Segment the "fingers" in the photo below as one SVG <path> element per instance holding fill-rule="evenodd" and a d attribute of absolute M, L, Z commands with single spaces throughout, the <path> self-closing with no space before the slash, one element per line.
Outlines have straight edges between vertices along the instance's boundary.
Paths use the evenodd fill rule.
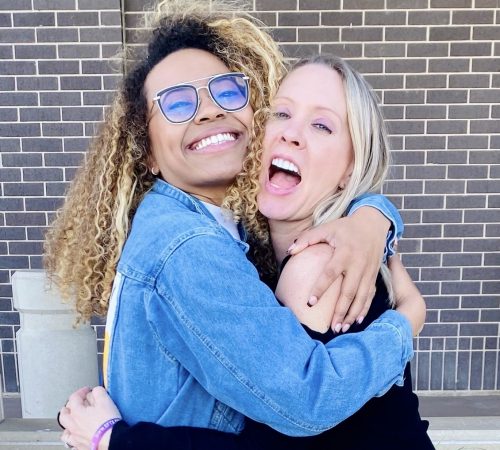
<path fill-rule="evenodd" d="M 64 427 L 65 431 L 69 433 L 69 429 L 70 429 L 74 426 L 74 421 L 71 415 L 71 412 L 69 408 L 65 407 L 62 407 L 59 413 L 59 421 L 61 426 Z"/>
<path fill-rule="evenodd" d="M 74 447 L 71 440 L 71 435 L 68 430 L 65 430 L 62 434 L 60 438 L 60 440 L 64 443 L 64 447 L 69 449 L 74 448 Z"/>
<path fill-rule="evenodd" d="M 321 301 L 321 299 L 328 289 L 342 274 L 334 259 L 330 259 L 328 263 L 325 266 L 322 273 L 317 279 L 314 284 L 308 302 L 309 306 L 313 306 L 319 301 Z"/>
<path fill-rule="evenodd" d="M 335 222 L 331 222 L 327 225 L 320 225 L 305 231 L 299 235 L 288 249 L 288 253 L 292 255 L 299 253 L 309 246 L 320 243 L 327 243 L 335 249 L 335 233 L 337 222 Z"/>
<path fill-rule="evenodd" d="M 91 391 L 87 393 L 85 398 L 88 405 L 93 406 L 95 405 L 95 401 L 93 393 L 93 391 Z"/>
<path fill-rule="evenodd" d="M 70 395 L 70 396 L 66 405 L 70 410 L 72 406 L 78 405 L 82 405 L 86 399 L 87 394 L 92 390 L 88 387 L 82 387 Z"/>

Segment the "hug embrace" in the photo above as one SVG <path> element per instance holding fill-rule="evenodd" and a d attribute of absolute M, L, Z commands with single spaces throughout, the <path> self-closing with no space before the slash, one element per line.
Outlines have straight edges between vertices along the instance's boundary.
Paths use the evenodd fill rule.
<path fill-rule="evenodd" d="M 62 440 L 70 447 L 81 449 L 294 449 L 433 449 L 411 385 L 412 337 L 423 327 L 426 305 L 393 249 L 403 227 L 398 211 L 379 191 L 388 168 L 389 152 L 384 124 L 375 94 L 360 74 L 338 57 L 314 56 L 286 68 L 277 45 L 252 19 L 213 4 L 210 10 L 198 2 L 162 1 L 158 6 L 146 54 L 128 71 L 96 139 L 47 238 L 47 268 L 63 293 L 77 296 L 76 308 L 84 321 L 94 314 L 107 315 L 104 358 L 104 387 L 79 389 L 61 410 Z"/>

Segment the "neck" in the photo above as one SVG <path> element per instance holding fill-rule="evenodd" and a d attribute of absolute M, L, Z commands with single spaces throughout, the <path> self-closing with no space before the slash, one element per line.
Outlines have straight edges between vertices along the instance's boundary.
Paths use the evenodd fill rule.
<path fill-rule="evenodd" d="M 293 244 L 294 240 L 298 237 L 300 233 L 306 230 L 312 226 L 312 221 L 310 217 L 301 221 L 283 221 L 270 219 L 269 222 L 273 248 L 277 259 L 278 265 L 281 265 L 282 261 L 286 257 L 288 248 Z"/>
<path fill-rule="evenodd" d="M 224 199 L 225 194 L 225 190 L 224 192 L 209 192 L 207 191 L 201 192 L 197 191 L 199 192 L 186 192 L 204 202 L 212 204 L 216 206 L 221 206 Z"/>

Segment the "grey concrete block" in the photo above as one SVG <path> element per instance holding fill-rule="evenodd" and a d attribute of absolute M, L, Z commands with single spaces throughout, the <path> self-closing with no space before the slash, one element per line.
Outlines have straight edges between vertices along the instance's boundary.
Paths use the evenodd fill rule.
<path fill-rule="evenodd" d="M 474 40 L 490 40 L 495 41 L 500 39 L 500 30 L 498 26 L 476 26 L 473 28 L 473 32 L 472 36 Z"/>
<path fill-rule="evenodd" d="M 89 12 L 76 11 L 74 12 L 57 12 L 57 23 L 59 27 L 64 26 L 99 26 L 99 11 Z"/>
<path fill-rule="evenodd" d="M 486 42 L 463 42 L 459 43 L 451 43 L 450 48 L 450 56 L 490 56 L 492 53 L 492 43 Z"/>
<path fill-rule="evenodd" d="M 36 63 L 33 61 L 0 61 L 0 75 L 35 75 L 36 71 Z"/>
<path fill-rule="evenodd" d="M 255 9 L 259 11 L 269 11 L 290 10 L 297 10 L 298 6 L 298 0 L 255 0 Z M 304 9 L 310 9 L 308 8 L 301 8 Z"/>
<path fill-rule="evenodd" d="M 347 44 L 343 43 L 327 44 L 326 43 L 321 45 L 321 51 L 325 53 L 329 53 L 345 58 L 357 58 L 362 57 L 363 49 L 363 45 L 360 43 L 351 43 Z M 375 85 L 372 83 L 370 84 L 375 88 L 380 88 L 380 86 Z M 299 30 L 299 34 L 302 32 Z"/>
<path fill-rule="evenodd" d="M 34 183 L 24 182 L 22 183 L 4 183 L 4 191 L 5 195 L 12 196 L 28 197 L 31 196 L 44 196 L 44 188 L 42 183 Z"/>
<path fill-rule="evenodd" d="M 466 224 L 462 225 L 456 224 L 445 224 L 444 227 L 444 237 L 482 237 L 484 233 L 484 228 L 482 224 Z M 480 260 L 478 264 L 480 266 Z"/>
<path fill-rule="evenodd" d="M 364 15 L 365 21 L 365 25 L 406 25 L 406 13 L 403 11 L 391 11 L 385 10 L 383 11 L 365 11 Z"/>
<path fill-rule="evenodd" d="M 472 87 L 482 88 L 489 87 L 490 83 L 490 76 L 485 74 L 449 74 L 449 86 L 452 88 L 474 88 Z"/>
<path fill-rule="evenodd" d="M 42 127 L 43 135 L 52 137 L 55 136 L 79 136 L 83 135 L 83 128 L 81 123 L 42 123 Z"/>
<path fill-rule="evenodd" d="M 13 13 L 13 21 L 15 27 L 34 27 L 51 26 L 55 26 L 55 17 L 54 13 L 50 12 L 25 12 L 21 13 Z"/>
<path fill-rule="evenodd" d="M 453 294 L 480 294 L 480 282 L 473 282 L 455 281 L 453 282 L 442 282 L 442 288 L 441 292 L 446 295 Z"/>
<path fill-rule="evenodd" d="M 385 69 L 387 73 L 425 73 L 427 70 L 427 65 L 425 59 L 415 58 L 406 58 L 404 59 L 386 59 Z"/>
<path fill-rule="evenodd" d="M 278 26 L 318 26 L 320 23 L 320 17 L 319 13 L 315 12 L 278 12 Z"/>
<path fill-rule="evenodd" d="M 428 0 L 387 0 L 387 9 L 423 9 L 428 7 Z"/>
<path fill-rule="evenodd" d="M 491 72 L 496 73 L 500 71 L 500 60 L 497 56 L 497 58 L 472 58 L 472 72 Z"/>
<path fill-rule="evenodd" d="M 40 95 L 40 102 L 41 106 L 75 106 L 81 104 L 81 96 L 79 92 L 41 92 Z"/>
<path fill-rule="evenodd" d="M 354 42 L 383 41 L 383 28 L 376 28 L 369 27 L 365 28 L 341 28 L 341 40 L 343 41 L 350 42 L 354 41 Z"/>
<path fill-rule="evenodd" d="M 430 10 L 426 11 L 408 11 L 408 25 L 446 25 L 450 24 L 451 17 L 450 11 L 435 11 Z"/>
<path fill-rule="evenodd" d="M 406 88 L 410 89 L 421 88 L 447 88 L 447 76 L 443 74 L 419 74 L 415 75 L 409 74 L 405 76 L 406 80 Z"/>
<path fill-rule="evenodd" d="M 467 121 L 463 120 L 439 120 L 441 121 L 433 120 L 429 120 L 427 123 L 427 132 L 431 134 L 465 134 L 467 131 Z"/>
<path fill-rule="evenodd" d="M 78 29 L 74 28 L 40 28 L 36 30 L 36 36 L 37 42 L 52 42 L 56 43 L 63 42 L 78 42 Z"/>
<path fill-rule="evenodd" d="M 455 59 L 449 58 L 444 59 L 434 59 L 430 60 L 428 68 L 429 72 L 442 72 L 446 73 L 457 72 L 469 72 L 469 59 L 464 58 L 460 59 L 456 58 Z"/>
<path fill-rule="evenodd" d="M 44 198 L 33 198 L 29 199 L 27 198 L 25 202 L 26 206 L 26 211 L 55 211 L 63 205 L 63 199 L 59 198 L 46 197 Z M 42 254 L 41 250 L 38 254 Z M 33 254 L 32 252 L 27 254 Z"/>
<path fill-rule="evenodd" d="M 469 40 L 471 35 L 471 27 L 467 26 L 450 26 L 446 27 L 429 27 L 429 40 L 434 41 L 450 41 L 465 40 Z"/>
<path fill-rule="evenodd" d="M 340 0 L 299 0 L 299 10 L 336 10 L 340 9 Z M 279 9 L 284 9 L 283 7 Z"/>
<path fill-rule="evenodd" d="M 344 11 L 335 11 L 331 12 L 321 12 L 321 25 L 326 26 L 336 26 L 340 27 L 353 26 L 359 26 L 363 24 L 363 12 L 351 11 L 346 12 Z"/>
<path fill-rule="evenodd" d="M 344 0 L 343 4 L 343 8 L 348 10 L 355 9 L 353 10 L 359 9 L 363 10 L 380 9 L 384 9 L 385 5 L 384 4 L 384 0 Z"/>
<path fill-rule="evenodd" d="M 411 196 L 405 197 L 404 201 L 404 205 L 405 209 L 439 209 L 443 208 L 444 204 L 444 200 L 443 196 L 432 196 Z"/>
<path fill-rule="evenodd" d="M 47 225 L 46 215 L 42 213 L 28 213 L 21 212 L 17 213 L 5 213 L 5 221 L 6 225 L 11 226 L 36 226 L 40 225 L 43 226 Z M 10 264 L 8 267 L 15 269 L 17 268 L 26 269 L 30 267 L 26 265 L 22 267 L 11 267 Z"/>
<path fill-rule="evenodd" d="M 35 43 L 35 31 L 31 29 L 0 29 L 0 43 L 6 43 L 10 44 L 14 42 L 17 43 Z"/>
<path fill-rule="evenodd" d="M 44 152 L 48 151 L 51 152 L 62 151 L 62 139 L 56 138 L 38 137 L 40 138 L 28 138 L 26 137 L 22 139 L 22 148 L 23 152 Z"/>
<path fill-rule="evenodd" d="M 45 153 L 44 158 L 45 166 L 50 167 L 68 167 L 66 166 L 78 167 L 81 163 L 83 155 L 79 153 Z"/>
<path fill-rule="evenodd" d="M 77 54 L 79 59 L 88 58 L 99 58 L 100 53 L 100 49 L 98 44 L 76 44 L 59 44 L 57 48 L 58 48 L 58 52 L 59 58 L 67 58 L 74 59 Z"/>

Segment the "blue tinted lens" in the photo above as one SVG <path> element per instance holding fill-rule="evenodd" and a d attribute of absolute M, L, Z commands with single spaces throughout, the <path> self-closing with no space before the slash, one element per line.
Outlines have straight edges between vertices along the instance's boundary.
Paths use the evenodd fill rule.
<path fill-rule="evenodd" d="M 208 86 L 212 96 L 216 103 L 223 109 L 227 111 L 235 111 L 244 108 L 248 101 L 248 85 L 243 75 L 227 74 L 216 78 L 210 81 Z"/>
<path fill-rule="evenodd" d="M 176 123 L 184 122 L 190 120 L 194 115 L 198 105 L 198 96 L 195 88 L 191 86 L 180 86 L 169 89 L 160 94 L 159 104 L 163 113 L 169 121 Z"/>

